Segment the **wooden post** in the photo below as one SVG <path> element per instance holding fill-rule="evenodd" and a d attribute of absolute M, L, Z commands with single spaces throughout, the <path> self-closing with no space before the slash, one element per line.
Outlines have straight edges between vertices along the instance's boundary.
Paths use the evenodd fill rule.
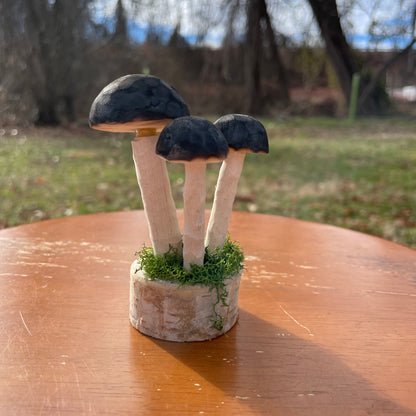
<path fill-rule="evenodd" d="M 351 122 L 355 121 L 357 109 L 358 96 L 360 80 L 360 74 L 358 73 L 354 73 L 352 80 L 351 91 L 350 96 L 349 117 L 349 121 Z"/>

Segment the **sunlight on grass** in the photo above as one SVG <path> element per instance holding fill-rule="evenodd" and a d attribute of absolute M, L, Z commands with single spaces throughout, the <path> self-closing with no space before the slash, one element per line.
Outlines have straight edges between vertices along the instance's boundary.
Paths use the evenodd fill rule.
<path fill-rule="evenodd" d="M 283 122 L 262 119 L 269 133 L 270 154 L 247 154 L 233 209 L 286 216 L 332 224 L 380 236 L 416 248 L 416 122 L 407 120 L 360 120 L 353 125 L 344 120 L 326 119 L 290 120 Z M 142 205 L 131 153 L 130 136 L 91 132 L 84 128 L 75 134 L 57 130 L 29 131 L 24 135 L 0 138 L 0 228 L 44 219 L 99 212 L 140 209 Z M 183 165 L 168 163 L 173 195 L 178 208 L 183 208 L 182 195 L 185 178 Z M 220 164 L 214 164 L 207 167 L 207 209 L 211 206 Z"/>

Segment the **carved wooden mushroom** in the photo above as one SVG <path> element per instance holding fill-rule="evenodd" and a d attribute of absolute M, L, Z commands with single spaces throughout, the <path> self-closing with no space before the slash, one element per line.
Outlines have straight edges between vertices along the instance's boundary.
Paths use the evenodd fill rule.
<path fill-rule="evenodd" d="M 141 191 L 144 208 L 148 223 L 150 236 L 155 254 L 162 254 L 168 251 L 170 245 L 181 250 L 182 240 L 165 162 L 155 154 L 155 147 L 158 137 L 158 133 L 174 118 L 189 115 L 189 110 L 181 96 L 169 85 L 157 77 L 139 74 L 132 74 L 117 79 L 105 87 L 96 98 L 92 105 L 89 117 L 90 126 L 95 129 L 116 132 L 136 132 L 136 137 L 132 142 L 132 147 L 137 177 Z"/>
<path fill-rule="evenodd" d="M 204 244 L 205 228 L 205 201 L 206 195 L 205 172 L 207 163 L 219 162 L 225 159 L 228 153 L 228 144 L 220 130 L 207 120 L 199 117 L 190 116 L 175 119 L 162 130 L 156 146 L 156 153 L 170 161 L 184 163 L 185 167 L 184 210 L 183 245 L 184 268 L 189 271 L 192 264 L 203 266 L 205 250 Z"/>
<path fill-rule="evenodd" d="M 222 164 L 219 174 L 213 205 L 207 229 L 206 245 L 210 251 L 218 247 L 222 249 L 227 235 L 230 217 L 239 179 L 241 175 L 244 159 L 247 152 L 255 152 L 268 153 L 269 149 L 267 133 L 263 125 L 257 120 L 247 115 L 236 114 L 224 115 L 213 124 L 224 134 L 230 148 L 229 154 L 226 160 Z"/>

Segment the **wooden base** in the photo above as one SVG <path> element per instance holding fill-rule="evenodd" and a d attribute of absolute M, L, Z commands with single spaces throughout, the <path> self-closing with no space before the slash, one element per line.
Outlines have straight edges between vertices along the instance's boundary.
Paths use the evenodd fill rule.
<path fill-rule="evenodd" d="M 130 281 L 130 320 L 134 328 L 146 335 L 156 338 L 170 341 L 183 342 L 211 340 L 229 331 L 235 325 L 238 315 L 238 298 L 241 273 L 237 274 L 227 281 L 226 289 L 228 293 L 227 306 L 217 302 L 217 291 L 202 285 L 193 285 L 181 286 L 177 284 L 159 280 L 149 280 L 143 271 L 136 271 L 138 267 L 136 260 L 131 266 Z M 222 330 L 218 329 L 212 325 L 220 318 L 222 321 Z"/>

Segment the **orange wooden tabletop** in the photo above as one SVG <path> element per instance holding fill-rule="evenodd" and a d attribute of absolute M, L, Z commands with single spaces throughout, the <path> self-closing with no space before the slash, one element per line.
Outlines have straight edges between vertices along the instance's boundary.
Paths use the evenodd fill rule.
<path fill-rule="evenodd" d="M 143 211 L 82 216 L 41 222 L 0 231 L 0 415 L 320 415 L 416 415 L 416 251 L 373 237 L 335 227 L 279 217 L 233 212 L 230 226 L 231 238 L 239 241 L 245 251 L 246 259 L 240 292 L 240 312 L 238 324 L 225 336 L 203 343 L 175 343 L 152 339 L 137 332 L 129 323 L 129 270 L 135 251 L 150 243 Z"/>

